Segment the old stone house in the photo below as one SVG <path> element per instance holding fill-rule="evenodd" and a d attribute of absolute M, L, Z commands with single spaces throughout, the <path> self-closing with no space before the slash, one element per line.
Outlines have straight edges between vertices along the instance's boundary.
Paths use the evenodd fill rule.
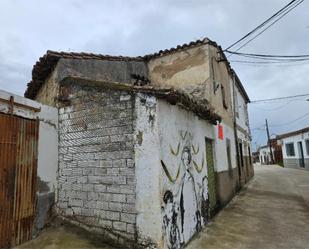
<path fill-rule="evenodd" d="M 180 248 L 190 240 L 209 220 L 214 213 L 231 199 L 239 188 L 253 176 L 253 171 L 250 154 L 250 132 L 247 105 L 250 101 L 237 75 L 231 68 L 220 47 L 209 39 L 205 39 L 141 57 L 119 57 L 81 53 L 69 53 L 48 51 L 33 68 L 33 77 L 24 96 L 59 109 L 59 155 L 55 210 L 56 214 L 83 227 L 96 230 L 119 243 L 147 246 L 151 245 L 157 248 Z"/>

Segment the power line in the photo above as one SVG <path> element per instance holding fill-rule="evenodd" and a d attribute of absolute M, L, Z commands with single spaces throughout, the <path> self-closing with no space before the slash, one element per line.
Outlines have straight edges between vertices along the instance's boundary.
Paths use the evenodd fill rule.
<path fill-rule="evenodd" d="M 278 106 L 274 108 L 269 109 L 267 108 L 268 109 L 258 107 L 255 105 L 251 106 L 260 110 L 267 111 L 273 111 L 277 110 L 282 109 L 286 106 L 293 102 L 298 101 L 305 101 L 302 99 L 293 99 L 295 100 L 291 100 L 282 105 Z"/>
<path fill-rule="evenodd" d="M 281 16 L 279 18 L 269 25 L 264 29 L 248 41 L 237 49 L 235 52 L 239 51 L 240 49 L 244 47 L 249 43 L 259 36 L 272 26 L 280 20 L 291 11 L 304 1 L 305 0 L 301 0 L 301 1 L 288 10 Z"/>
<path fill-rule="evenodd" d="M 236 52 L 227 50 L 224 52 L 226 52 L 241 56 L 247 56 L 247 57 L 251 56 L 253 58 L 259 57 L 266 58 L 300 58 L 305 57 L 305 58 L 309 57 L 309 55 L 280 55 L 264 54 L 247 53 Z"/>
<path fill-rule="evenodd" d="M 228 50 L 244 40 L 250 36 L 263 27 L 273 19 L 282 14 L 282 13 L 286 13 L 283 15 L 285 15 L 298 5 L 303 2 L 303 0 L 299 1 L 297 0 L 293 0 L 290 2 L 274 14 L 261 24 L 259 25 L 251 31 L 241 38 L 235 42 L 231 45 L 227 47 L 224 51 Z M 289 10 L 286 14 L 287 9 L 291 7 L 291 6 L 295 6 L 291 9 L 289 9 Z M 296 2 L 296 5 L 292 5 L 295 4 Z M 281 16 L 280 20 L 282 18 Z M 273 22 L 272 26 L 274 24 Z"/>
<path fill-rule="evenodd" d="M 303 62 L 309 61 L 309 57 L 308 59 L 291 60 L 275 61 L 256 61 L 240 60 L 230 60 L 230 62 L 239 63 L 250 64 L 267 65 L 273 64 L 276 65 L 285 65 L 290 63 Z M 304 62 L 303 64 L 305 64 Z"/>
<path fill-rule="evenodd" d="M 289 125 L 306 117 L 309 115 L 309 112 L 308 112 L 303 115 L 287 123 L 274 125 L 271 125 L 271 127 L 276 127 Z"/>
<path fill-rule="evenodd" d="M 259 100 L 255 100 L 250 102 L 251 104 L 270 101 L 275 101 L 284 99 L 288 99 L 300 97 L 309 96 L 309 93 L 305 94 L 295 95 L 283 97 L 273 98 Z"/>

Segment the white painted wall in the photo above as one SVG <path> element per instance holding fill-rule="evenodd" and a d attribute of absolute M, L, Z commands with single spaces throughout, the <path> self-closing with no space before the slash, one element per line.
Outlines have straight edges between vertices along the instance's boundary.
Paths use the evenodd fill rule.
<path fill-rule="evenodd" d="M 164 248 L 178 248 L 189 241 L 192 237 L 208 220 L 205 210 L 208 197 L 207 163 L 205 141 L 205 137 L 215 140 L 215 135 L 214 126 L 199 118 L 191 112 L 186 111 L 175 105 L 171 105 L 163 100 L 158 100 L 158 116 L 160 148 L 160 167 L 161 171 L 160 180 L 160 189 L 161 219 L 163 223 L 163 240 Z M 214 151 L 216 146 L 214 142 Z"/>
<path fill-rule="evenodd" d="M 138 94 L 135 101 L 136 117 L 134 133 L 135 147 L 136 191 L 137 226 L 139 242 L 144 244 L 149 240 L 155 242 L 159 248 L 170 248 L 170 241 L 168 236 L 173 229 L 177 230 L 175 237 L 175 248 L 179 248 L 183 243 L 187 243 L 192 236 L 202 227 L 206 217 L 201 208 L 205 204 L 208 197 L 207 168 L 205 141 L 205 137 L 214 140 L 214 150 L 222 147 L 222 153 L 215 153 L 214 163 L 221 162 L 225 165 L 226 150 L 225 141 L 216 143 L 217 127 L 210 124 L 206 121 L 199 118 L 191 112 L 186 111 L 175 105 L 171 105 L 165 101 L 143 94 Z M 232 129 L 225 127 L 225 136 L 231 136 L 231 148 L 233 154 L 233 144 Z M 190 153 L 191 160 L 187 159 L 189 172 L 186 169 L 184 157 Z M 162 166 L 163 162 L 174 182 L 171 182 Z M 182 219 L 180 212 L 180 202 L 186 211 Z M 172 193 L 173 202 L 166 199 L 168 192 Z M 177 216 L 175 224 L 171 225 L 173 214 Z M 181 230 L 181 218 L 184 223 L 184 231 Z M 189 153 L 185 153 L 185 148 L 189 148 Z M 182 202 L 179 197 L 183 196 Z M 199 223 L 199 228 L 195 227 Z"/>
<path fill-rule="evenodd" d="M 216 163 L 215 164 L 215 168 L 217 172 L 227 171 L 228 169 L 228 162 L 226 146 L 227 137 L 230 141 L 231 147 L 231 156 L 232 168 L 237 168 L 235 143 L 234 130 L 233 128 L 223 123 L 220 124 L 223 126 L 223 130 L 224 138 L 223 140 L 218 139 L 218 127 L 216 126 L 212 126 L 213 131 L 214 129 L 215 139 L 215 159 Z"/>
<path fill-rule="evenodd" d="M 148 240 L 156 242 L 162 249 L 162 238 L 163 234 L 162 229 L 162 224 L 160 200 L 160 163 L 160 147 L 158 125 L 157 102 L 156 98 L 143 94 L 138 94 L 135 100 L 135 114 L 136 116 L 134 134 L 135 146 L 135 161 L 136 183 L 136 200 L 137 218 L 136 223 L 138 234 L 139 243 L 146 244 Z M 153 118 L 153 122 L 148 121 Z"/>
<path fill-rule="evenodd" d="M 262 164 L 266 164 L 267 163 L 267 159 L 270 164 L 271 162 L 270 148 L 268 147 L 262 147 L 264 148 L 260 148 L 259 150 L 260 156 L 259 154 L 260 159 L 260 163 Z M 274 151 L 272 148 L 272 152 L 274 153 Z M 265 161 L 265 157 L 266 155 L 266 159 Z"/>
<path fill-rule="evenodd" d="M 4 99 L 9 100 L 12 95 L 14 98 L 14 102 L 37 108 L 41 108 L 41 112 L 35 112 L 29 109 L 21 107 L 14 106 L 13 111 L 14 115 L 29 119 L 39 119 L 40 122 L 39 129 L 38 156 L 38 175 L 42 181 L 47 182 L 49 186 L 51 191 L 55 190 L 56 183 L 56 179 L 58 164 L 58 135 L 57 131 L 58 123 L 58 113 L 57 109 L 52 107 L 46 106 L 34 101 L 2 90 L 0 90 L 0 98 Z M 7 104 L 0 101 L 0 112 L 4 113 L 8 113 L 9 108 Z"/>
<path fill-rule="evenodd" d="M 308 140 L 309 140 L 309 132 L 305 132 L 307 133 L 304 133 L 289 137 L 281 139 L 282 147 L 283 158 L 286 159 L 292 159 L 301 158 L 300 153 L 298 146 L 298 142 L 302 142 L 303 149 L 304 153 L 304 158 L 309 158 L 309 156 L 306 150 L 306 146 L 305 141 Z M 286 147 L 285 145 L 289 143 L 294 143 L 295 156 L 287 156 L 286 151 Z"/>

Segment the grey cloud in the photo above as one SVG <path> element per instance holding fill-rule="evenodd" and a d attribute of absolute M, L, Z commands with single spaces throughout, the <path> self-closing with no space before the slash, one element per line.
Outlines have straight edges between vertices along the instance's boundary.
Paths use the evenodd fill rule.
<path fill-rule="evenodd" d="M 116 1 L 98 0 L 86 1 L 82 0 L 40 1 L 2 0 L 0 4 L 0 27 L 1 31 L 0 42 L 0 88 L 20 94 L 24 92 L 27 83 L 31 78 L 32 64 L 49 49 L 69 51 L 84 51 L 107 54 L 136 56 L 154 52 L 207 36 L 216 41 L 225 48 L 271 15 L 289 1 L 275 0 L 240 0 L 236 1 L 230 0 L 156 0 L 144 1 L 140 0 Z M 308 64 L 291 67 L 254 67 L 231 63 L 242 81 L 252 100 L 309 92 L 308 75 Z M 309 1 L 305 1 L 298 7 L 258 38 L 241 50 L 245 52 L 279 54 L 309 54 L 308 46 L 309 40 L 308 17 Z M 308 109 L 309 102 L 294 101 L 277 111 L 269 111 L 288 103 L 287 101 L 263 105 L 252 105 L 250 109 L 251 125 L 254 128 L 263 124 L 266 117 L 274 124 L 283 124 L 304 114 Z M 305 118 L 289 126 L 271 127 L 274 133 L 283 132 L 309 124 L 309 118 Z M 265 137 L 262 131 L 253 130 L 253 142 L 265 143 Z M 231 60 L 241 59 L 232 55 Z"/>

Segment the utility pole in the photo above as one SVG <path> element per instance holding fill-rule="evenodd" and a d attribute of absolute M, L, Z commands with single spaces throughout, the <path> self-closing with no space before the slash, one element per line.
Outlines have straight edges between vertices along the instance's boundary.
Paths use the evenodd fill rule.
<path fill-rule="evenodd" d="M 270 151 L 271 161 L 273 165 L 274 163 L 274 158 L 273 156 L 272 147 L 270 139 L 269 131 L 268 122 L 266 118 L 266 129 L 267 133 L 268 141 Z"/>

